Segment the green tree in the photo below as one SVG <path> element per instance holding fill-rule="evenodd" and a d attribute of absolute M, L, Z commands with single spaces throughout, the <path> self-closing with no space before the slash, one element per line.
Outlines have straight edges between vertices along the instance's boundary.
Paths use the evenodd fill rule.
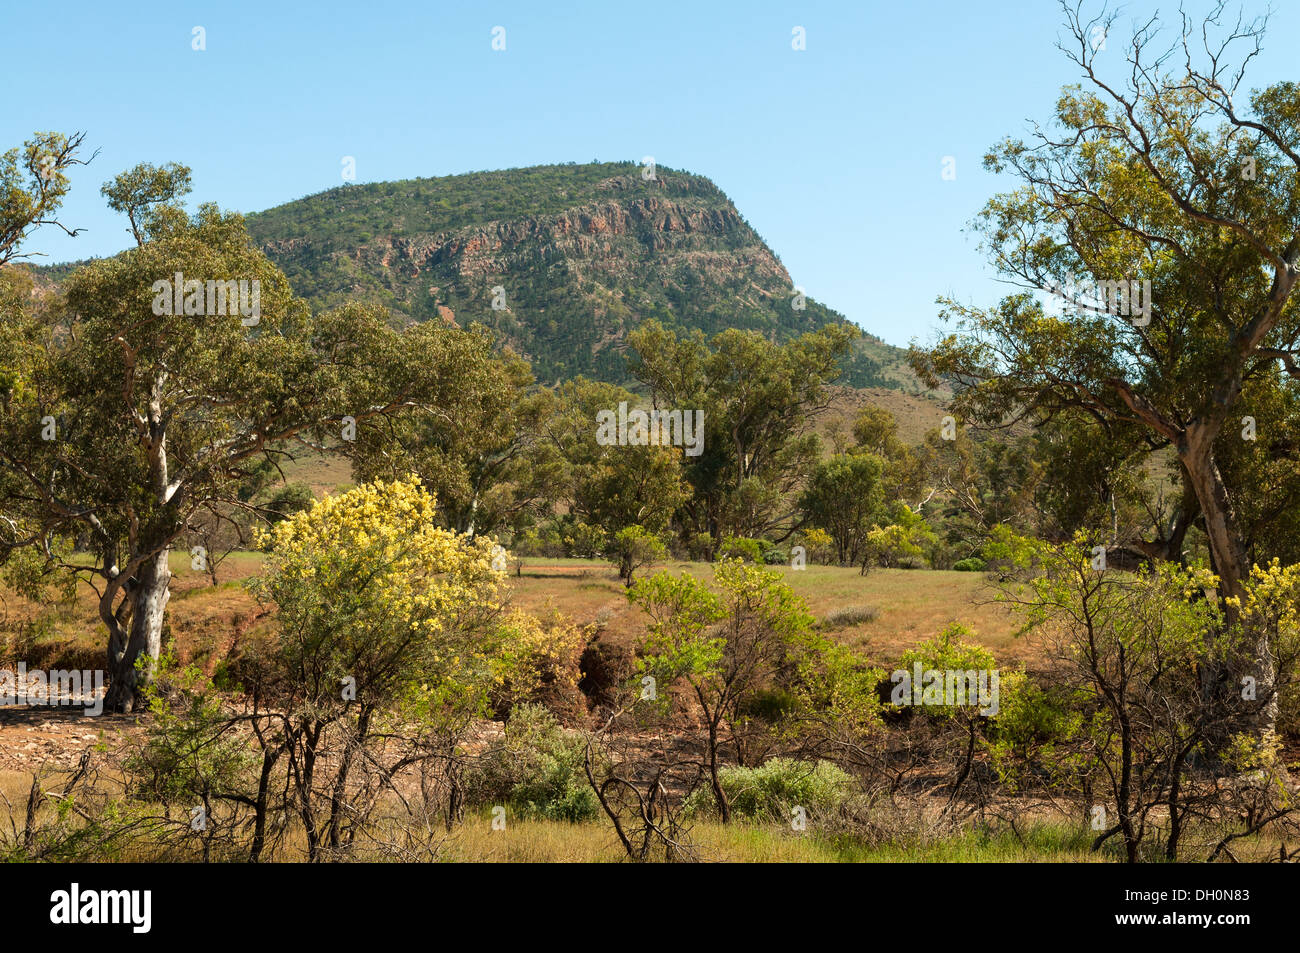
<path fill-rule="evenodd" d="M 861 573 L 865 574 L 872 564 L 893 568 L 907 562 L 923 559 L 927 548 L 936 543 L 938 539 L 929 525 L 920 514 L 910 509 L 906 504 L 898 503 L 888 509 L 888 524 L 884 526 L 874 526 L 866 535 Z"/>
<path fill-rule="evenodd" d="M 553 446 L 543 439 L 543 423 L 554 410 L 554 398 L 547 392 L 531 392 L 534 381 L 526 361 L 510 353 L 496 355 L 487 331 L 476 325 L 464 334 L 445 336 L 456 352 L 447 356 L 447 366 L 455 366 L 457 389 L 408 413 L 386 418 L 382 424 L 359 433 L 353 454 L 354 474 L 361 481 L 417 474 L 438 498 L 441 523 L 462 533 L 491 535 L 532 510 L 539 510 L 564 470 Z"/>
<path fill-rule="evenodd" d="M 399 334 L 378 310 L 348 306 L 314 319 L 265 256 L 251 246 L 241 218 L 204 204 L 193 219 L 155 205 L 147 216 L 144 245 L 80 269 L 66 282 L 66 313 L 27 319 L 13 335 L 16 347 L 0 356 L 0 374 L 10 385 L 0 421 L 0 457 L 7 475 L 0 504 L 17 544 L 35 544 L 46 556 L 48 570 L 70 572 L 96 587 L 99 616 L 108 630 L 109 710 L 129 711 L 141 703 L 137 687 L 158 656 L 171 576 L 169 556 L 213 510 L 242 507 L 239 483 L 258 459 L 283 455 L 286 442 L 337 440 L 350 427 L 458 392 L 457 348 L 447 343 L 459 330 L 427 326 Z M 249 316 L 233 306 L 209 308 L 203 292 L 224 281 L 247 281 Z M 192 311 L 221 313 L 170 313 L 168 288 L 180 272 Z M 88 542 L 90 560 L 70 555 L 76 541 Z"/>
<path fill-rule="evenodd" d="M 620 577 L 629 588 L 633 583 L 633 576 L 637 570 L 667 556 L 667 550 L 662 540 L 637 524 L 622 529 L 613 534 L 610 559 L 618 569 Z"/>
<path fill-rule="evenodd" d="M 1240 490 L 1227 481 L 1221 461 L 1221 439 L 1240 426 L 1242 398 L 1249 382 L 1276 379 L 1279 363 L 1295 373 L 1300 323 L 1294 292 L 1300 273 L 1300 97 L 1294 82 L 1243 93 L 1244 70 L 1265 36 L 1262 20 L 1223 30 L 1216 12 L 1197 30 L 1188 25 L 1170 55 L 1158 46 L 1158 22 L 1139 28 L 1127 50 L 1123 74 L 1113 79 L 1090 41 L 1095 29 L 1113 28 L 1114 14 L 1089 22 L 1067 7 L 1067 56 L 1081 69 L 1086 85 L 1063 89 L 1051 128 L 1036 127 L 1032 142 L 1009 139 L 992 150 L 985 163 L 991 171 L 1016 175 L 1024 185 L 989 202 L 979 221 L 992 261 L 1001 273 L 1028 288 L 1045 289 L 1076 313 L 1053 317 L 1030 292 L 1010 296 L 989 310 L 947 301 L 943 315 L 959 327 L 915 363 L 927 381 L 945 378 L 957 384 L 956 408 L 974 422 L 993 423 L 1026 412 L 1036 424 L 1070 408 L 1094 420 L 1096 439 L 1104 441 L 1113 425 L 1143 427 L 1153 450 L 1168 448 L 1176 456 L 1180 479 L 1195 499 L 1223 596 L 1240 596 L 1251 564 L 1239 506 Z M 1263 642 L 1248 648 L 1259 684 L 1272 685 L 1272 652 Z M 1082 282 L 1107 295 L 1103 303 L 1061 291 Z M 1273 724 L 1276 703 L 1266 702 L 1256 714 L 1260 726 Z M 1192 37 L 1205 34 L 1204 52 L 1193 48 Z"/>
<path fill-rule="evenodd" d="M 800 504 L 807 522 L 812 526 L 828 530 L 834 540 L 839 565 L 857 565 L 865 554 L 866 540 L 883 500 L 882 473 L 884 466 L 880 458 L 870 453 L 839 454 L 823 462 L 814 470 Z"/>
<path fill-rule="evenodd" d="M 176 210 L 179 199 L 191 192 L 191 169 L 176 163 L 168 163 L 160 168 L 143 162 L 104 184 L 101 190 L 110 209 L 126 215 L 136 244 L 143 245 L 150 224 L 159 225 L 151 220 L 155 213 L 163 209 Z"/>
<path fill-rule="evenodd" d="M 628 526 L 639 525 L 654 535 L 662 533 L 669 525 L 675 511 L 685 502 L 689 489 L 683 478 L 683 448 L 659 445 L 602 445 L 597 438 L 597 414 L 602 411 L 616 411 L 622 401 L 635 407 L 636 398 L 620 386 L 579 379 L 561 385 L 555 392 L 557 402 L 545 420 L 547 439 L 565 465 L 563 489 L 552 488 L 553 498 L 560 498 L 579 521 L 602 529 L 609 538 Z"/>
<path fill-rule="evenodd" d="M 1231 769 L 1253 769 L 1252 786 L 1265 793 L 1265 801 L 1288 800 L 1274 735 L 1236 735 L 1242 712 L 1254 707 L 1248 692 L 1206 693 L 1197 682 L 1195 671 L 1205 667 L 1227 672 L 1235 686 L 1249 673 L 1249 659 L 1239 650 L 1268 628 L 1279 652 L 1278 686 L 1289 686 L 1295 671 L 1296 569 L 1254 570 L 1237 623 L 1225 624 L 1225 605 L 1204 597 L 1218 582 L 1205 568 L 1184 569 L 1166 561 L 1134 573 L 1096 570 L 1091 539 L 1081 533 L 1064 545 L 1006 536 L 999 542 L 997 554 L 1031 571 L 1026 582 L 1006 584 L 1003 597 L 1023 615 L 1027 630 L 1037 630 L 1059 663 L 1051 686 L 1069 700 L 1069 712 L 1041 756 L 1058 789 L 1101 822 L 1093 850 L 1118 835 L 1129 863 L 1139 861 L 1148 838 L 1163 837 L 1165 859 L 1176 860 L 1191 819 L 1207 815 L 1229 824 L 1238 822 L 1222 791 L 1204 786 L 1204 764 L 1219 758 Z"/>
<path fill-rule="evenodd" d="M 796 667 L 812 638 L 813 617 L 778 572 L 723 559 L 713 569 L 717 593 L 687 573 L 674 577 L 665 571 L 638 582 L 628 591 L 629 599 L 651 616 L 640 671 L 653 677 L 663 693 L 677 679 L 685 680 L 702 712 L 706 731 L 705 755 L 712 789 L 723 822 L 730 821 L 731 812 L 720 774 L 725 729 L 738 746 L 747 703 L 759 691 L 770 686 L 785 666 Z"/>
<path fill-rule="evenodd" d="M 707 341 L 700 331 L 683 338 L 656 320 L 648 320 L 627 337 L 634 354 L 632 373 L 649 390 L 653 407 L 704 410 L 705 435 L 701 454 L 688 459 L 685 473 L 694 491 L 684 508 L 692 532 L 707 532 L 717 541 L 725 536 L 754 537 L 788 536 L 796 522 L 795 497 L 818 454 L 818 439 L 811 431 L 813 417 L 829 403 L 827 383 L 837 378 L 840 364 L 857 332 L 848 325 L 831 325 L 783 344 L 774 343 L 758 332 L 729 329 Z"/>
<path fill-rule="evenodd" d="M 20 148 L 10 149 L 0 156 L 0 270 L 13 261 L 30 256 L 19 251 L 24 240 L 34 228 L 51 224 L 74 238 L 80 231 L 63 225 L 56 216 L 70 185 L 66 172 L 73 166 L 88 164 L 95 156 L 84 160 L 78 157 L 84 143 L 84 132 L 69 136 L 61 133 L 47 132 L 37 134 Z"/>

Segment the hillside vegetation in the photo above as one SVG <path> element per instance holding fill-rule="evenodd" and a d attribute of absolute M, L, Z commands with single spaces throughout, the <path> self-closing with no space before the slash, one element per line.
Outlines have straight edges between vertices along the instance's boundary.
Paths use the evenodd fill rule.
<path fill-rule="evenodd" d="M 403 319 L 484 323 L 530 360 L 539 380 L 550 382 L 583 375 L 617 383 L 627 380 L 622 344 L 626 333 L 649 317 L 675 329 L 715 334 L 726 328 L 754 329 L 780 342 L 845 318 L 809 297 L 795 304 L 795 281 L 719 187 L 705 177 L 659 166 L 650 180 L 631 162 L 555 165 L 339 187 L 248 216 L 250 235 L 289 278 L 296 292 L 320 308 L 360 299 L 382 304 Z M 904 352 L 869 336 L 857 342 L 842 379 L 851 385 L 920 390 L 920 385 L 905 364 Z"/>

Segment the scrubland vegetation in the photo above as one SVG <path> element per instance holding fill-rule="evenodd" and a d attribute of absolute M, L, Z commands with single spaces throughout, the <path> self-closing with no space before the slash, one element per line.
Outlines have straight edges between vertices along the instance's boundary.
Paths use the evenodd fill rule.
<path fill-rule="evenodd" d="M 129 224 L 135 247 L 49 277 L 21 264 L 30 231 L 58 223 L 70 168 L 89 160 L 81 135 L 42 133 L 0 157 L 0 663 L 107 670 L 106 715 L 92 722 L 64 697 L 2 713 L 0 855 L 9 860 L 390 861 L 1295 861 L 1300 851 L 1294 772 L 1300 768 L 1300 389 L 1300 93 L 1288 82 L 1240 96 L 1217 56 L 1169 74 L 1139 32 L 1128 86 L 1101 82 L 1085 24 L 1067 12 L 1068 53 L 1088 82 L 1063 90 L 1050 125 L 994 147 L 986 162 L 1020 184 L 989 201 L 977 224 L 995 268 L 1022 288 L 989 308 L 944 301 L 950 333 L 912 351 L 913 372 L 947 400 L 914 440 L 877 404 L 837 414 L 835 386 L 854 359 L 855 329 L 823 315 L 796 334 L 772 335 L 680 288 L 652 307 L 624 299 L 622 371 L 545 383 L 497 326 L 411 321 L 373 300 L 310 300 L 251 238 L 244 218 L 207 203 L 187 212 L 188 168 L 140 164 L 105 183 L 104 198 Z M 605 169 L 510 172 L 495 207 L 555 211 L 564 203 L 534 191 L 564 179 L 597 189 Z M 465 224 L 475 202 L 473 177 L 419 182 L 432 221 Z M 19 740 L 35 729 L 78 744 L 41 763 Z M 1041 296 L 1083 282 L 1110 289 L 1103 305 Z M 213 310 L 217 285 L 256 287 L 256 303 Z M 295 234 L 316 227 L 325 198 L 317 196 L 298 219 L 267 219 Z M 549 299 L 530 270 L 515 306 Z M 722 209 L 722 194 L 694 178 L 685 183 Z M 1256 42 L 1259 26 L 1235 31 L 1226 43 Z"/>

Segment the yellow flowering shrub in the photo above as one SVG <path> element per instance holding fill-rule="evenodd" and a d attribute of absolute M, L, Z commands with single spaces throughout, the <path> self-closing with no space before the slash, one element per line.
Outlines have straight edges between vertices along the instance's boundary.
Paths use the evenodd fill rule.
<path fill-rule="evenodd" d="M 435 525 L 435 498 L 414 478 L 390 483 L 376 482 L 319 501 L 263 533 L 259 541 L 268 554 L 263 576 L 252 584 L 258 595 L 276 606 L 280 642 L 278 656 L 285 677 L 298 688 L 293 694 L 316 706 L 357 701 L 363 708 L 424 699 L 420 706 L 430 713 L 446 708 L 483 710 L 492 689 L 512 678 L 521 658 L 527 655 L 516 626 L 498 624 L 504 574 L 492 569 L 493 541 L 464 537 Z"/>
<path fill-rule="evenodd" d="M 1276 686 L 1278 701 L 1277 729 L 1285 735 L 1300 736 L 1300 685 L 1297 685 L 1295 667 L 1300 657 L 1300 564 L 1283 566 L 1274 558 L 1267 566 L 1254 566 L 1246 582 L 1244 598 L 1230 598 L 1226 601 L 1238 611 L 1240 625 L 1254 637 L 1265 636 L 1276 665 Z"/>

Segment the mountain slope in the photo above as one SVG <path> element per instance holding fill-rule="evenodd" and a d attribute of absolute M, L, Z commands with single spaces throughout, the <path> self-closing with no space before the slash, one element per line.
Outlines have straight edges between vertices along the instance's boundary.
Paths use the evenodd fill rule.
<path fill-rule="evenodd" d="M 288 276 L 296 292 L 322 307 L 358 299 L 374 301 L 409 319 L 485 323 L 532 361 L 538 379 L 549 382 L 582 374 L 616 382 L 625 379 L 625 361 L 620 346 L 626 332 L 652 316 L 679 330 L 701 329 L 709 336 L 729 327 L 755 329 L 781 341 L 844 317 L 809 298 L 803 310 L 793 307 L 795 292 L 788 272 L 721 190 L 706 178 L 661 167 L 650 180 L 632 163 L 557 165 L 341 187 L 247 216 L 251 235 Z M 918 389 L 900 350 L 866 335 L 856 348 L 844 382 L 859 386 Z"/>

